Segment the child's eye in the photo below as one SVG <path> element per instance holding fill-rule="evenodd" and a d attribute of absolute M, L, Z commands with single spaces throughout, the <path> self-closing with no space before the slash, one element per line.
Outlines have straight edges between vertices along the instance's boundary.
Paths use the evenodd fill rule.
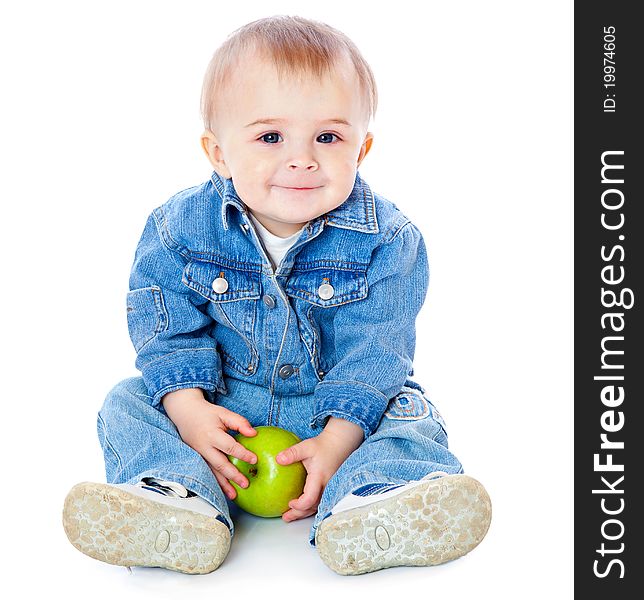
<path fill-rule="evenodd" d="M 327 136 L 331 136 L 340 139 L 336 134 L 327 132 L 327 133 L 320 134 L 317 139 L 323 143 L 331 143 L 334 141 Z M 323 138 L 325 139 L 323 141 L 322 137 Z"/>
<path fill-rule="evenodd" d="M 276 132 L 270 132 L 260 136 L 260 140 L 267 144 L 275 144 L 283 140 L 280 134 Z M 337 135 L 333 133 L 328 132 L 319 135 L 317 139 L 322 143 L 327 144 L 335 142 L 334 138 L 340 139 Z"/>
<path fill-rule="evenodd" d="M 264 141 L 264 142 L 269 144 L 273 144 L 278 142 L 280 137 L 281 137 L 278 133 L 274 132 L 270 132 L 265 134 L 260 137 L 260 140 Z"/>

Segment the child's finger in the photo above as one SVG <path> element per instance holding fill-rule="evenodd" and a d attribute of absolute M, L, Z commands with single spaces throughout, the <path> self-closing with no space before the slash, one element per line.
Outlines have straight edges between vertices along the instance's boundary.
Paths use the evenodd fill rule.
<path fill-rule="evenodd" d="M 222 430 L 218 430 L 213 435 L 211 439 L 214 446 L 219 450 L 229 456 L 231 456 L 252 464 L 256 464 L 257 460 L 256 455 L 248 450 L 238 442 L 231 436 Z"/>
<path fill-rule="evenodd" d="M 303 460 L 309 457 L 308 449 L 309 447 L 309 440 L 305 440 L 285 449 L 276 455 L 275 459 L 278 464 L 287 465 Z"/>
<path fill-rule="evenodd" d="M 291 509 L 282 515 L 283 521 L 288 522 L 311 516 L 315 514 L 317 509 L 312 509 L 305 511 L 300 511 L 295 509 Z"/>
<path fill-rule="evenodd" d="M 232 500 L 236 497 L 237 493 L 233 486 L 229 482 L 225 477 L 216 471 L 211 469 L 214 475 L 222 490 L 227 497 Z"/>
<path fill-rule="evenodd" d="M 323 482 L 321 476 L 309 474 L 306 480 L 302 495 L 298 498 L 289 502 L 289 507 L 301 511 L 307 511 L 318 505 L 323 489 Z"/>
<path fill-rule="evenodd" d="M 243 488 L 248 487 L 249 483 L 247 479 L 228 459 L 225 455 L 216 448 L 212 448 L 211 451 L 206 451 L 204 457 L 209 464 L 210 467 L 213 472 L 220 475 L 228 480 L 233 481 Z"/>
<path fill-rule="evenodd" d="M 256 431 L 245 417 L 226 409 L 220 415 L 221 420 L 227 428 L 237 431 L 248 437 L 252 437 L 256 435 Z"/>

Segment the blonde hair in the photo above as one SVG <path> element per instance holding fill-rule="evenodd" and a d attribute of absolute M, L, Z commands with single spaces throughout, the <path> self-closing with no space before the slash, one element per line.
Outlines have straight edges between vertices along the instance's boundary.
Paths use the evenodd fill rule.
<path fill-rule="evenodd" d="M 204 79 L 201 96 L 201 113 L 205 128 L 212 131 L 217 96 L 225 86 L 240 59 L 249 51 L 255 51 L 271 60 L 276 67 L 279 75 L 314 75 L 320 78 L 331 71 L 342 58 L 348 57 L 355 68 L 369 118 L 374 116 L 377 108 L 377 90 L 374 76 L 368 64 L 354 43 L 343 33 L 324 23 L 296 16 L 278 15 L 257 20 L 238 28 L 218 47 L 208 65 Z"/>

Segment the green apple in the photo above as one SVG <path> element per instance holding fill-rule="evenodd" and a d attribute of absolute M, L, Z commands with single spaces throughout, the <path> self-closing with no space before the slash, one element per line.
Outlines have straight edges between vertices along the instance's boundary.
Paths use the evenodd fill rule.
<path fill-rule="evenodd" d="M 239 434 L 234 436 L 239 443 L 257 456 L 257 463 L 253 465 L 235 457 L 229 456 L 230 462 L 249 480 L 249 486 L 245 489 L 230 481 L 237 493 L 234 502 L 246 512 L 262 517 L 278 517 L 289 509 L 288 502 L 300 496 L 303 490 L 307 473 L 301 462 L 284 465 L 278 464 L 275 459 L 277 454 L 287 448 L 301 441 L 294 433 L 275 426 L 259 426 L 254 428 L 257 432 L 256 436 L 249 437 Z"/>

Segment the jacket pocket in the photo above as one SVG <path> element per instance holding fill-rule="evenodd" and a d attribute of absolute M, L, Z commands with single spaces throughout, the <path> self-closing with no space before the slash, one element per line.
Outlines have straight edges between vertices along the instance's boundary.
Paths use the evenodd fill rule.
<path fill-rule="evenodd" d="M 258 354 L 254 339 L 254 327 L 258 301 L 261 297 L 260 272 L 234 268 L 221 261 L 209 261 L 193 260 L 186 265 L 183 275 L 183 283 L 191 289 L 210 301 L 213 308 L 213 317 L 221 327 L 215 327 L 214 336 L 219 343 L 218 349 L 225 364 L 246 376 L 257 370 Z"/>
<path fill-rule="evenodd" d="M 293 271 L 286 284 L 285 291 L 291 297 L 300 299 L 323 308 L 338 306 L 350 302 L 366 298 L 368 293 L 368 285 L 365 271 L 349 270 L 333 268 L 319 268 L 305 271 Z"/>
<path fill-rule="evenodd" d="M 334 317 L 337 310 L 343 310 L 341 306 L 367 298 L 368 292 L 366 270 L 336 268 L 326 266 L 307 270 L 293 270 L 284 288 L 287 295 L 292 299 L 298 318 L 300 337 L 310 355 L 311 362 L 320 380 L 336 361 L 333 335 Z"/>
<path fill-rule="evenodd" d="M 129 334 L 137 354 L 142 347 L 154 338 L 158 333 L 168 328 L 168 316 L 161 289 L 155 286 L 137 289 L 127 292 L 127 318 Z"/>

